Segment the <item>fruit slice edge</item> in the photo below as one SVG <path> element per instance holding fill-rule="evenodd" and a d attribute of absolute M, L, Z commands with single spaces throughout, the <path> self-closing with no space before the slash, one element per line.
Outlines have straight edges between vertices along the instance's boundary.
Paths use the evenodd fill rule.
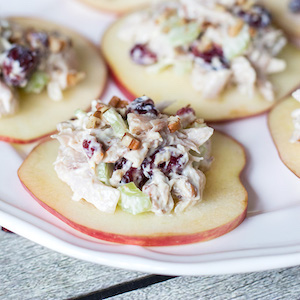
<path fill-rule="evenodd" d="M 50 134 L 56 130 L 56 124 L 72 117 L 76 108 L 88 109 L 92 100 L 98 98 L 104 90 L 106 84 L 107 74 L 106 66 L 100 54 L 100 50 L 89 41 L 80 35 L 60 25 L 39 19 L 23 18 L 9 18 L 13 21 L 25 26 L 39 28 L 49 30 L 56 30 L 65 34 L 72 38 L 74 46 L 79 58 L 79 70 L 86 72 L 86 78 L 76 86 L 64 92 L 64 98 L 61 102 L 56 102 L 48 98 L 47 94 L 45 91 L 39 95 L 20 93 L 20 110 L 13 116 L 0 119 L 0 140 L 17 143 L 26 143 L 33 142 L 41 138 Z"/>
<path fill-rule="evenodd" d="M 80 0 L 81 2 L 91 6 L 91 7 L 107 12 L 118 14 L 122 14 L 142 7 L 150 5 L 153 2 L 150 0 L 116 0 L 112 1 L 108 0 Z"/>
<path fill-rule="evenodd" d="M 286 31 L 286 34 L 292 37 L 293 40 L 293 38 L 300 43 L 300 14 L 298 13 L 294 13 L 290 12 L 288 6 L 290 1 L 288 0 L 261 0 L 264 6 L 268 8 L 272 14 L 273 18 L 273 21 L 279 25 L 282 29 Z"/>
<path fill-rule="evenodd" d="M 31 152 L 18 171 L 19 178 L 26 189 L 43 207 L 72 227 L 84 233 L 99 239 L 117 243 L 150 246 L 163 246 L 185 244 L 209 240 L 225 234 L 239 225 L 246 216 L 247 204 L 247 193 L 240 180 L 239 176 L 246 163 L 244 148 L 236 142 L 222 133 L 216 132 L 213 138 L 213 155 L 215 160 L 210 171 L 206 172 L 207 182 L 203 201 L 184 213 L 176 215 L 156 216 L 152 213 L 146 213 L 134 216 L 119 209 L 113 214 L 106 214 L 99 211 L 92 205 L 82 200 L 78 202 L 71 200 L 72 192 L 66 184 L 59 180 L 53 168 L 53 162 L 57 156 L 58 143 L 54 141 L 48 141 L 41 144 Z"/>
<path fill-rule="evenodd" d="M 165 100 L 178 100 L 168 108 L 167 112 L 174 111 L 190 103 L 198 114 L 207 121 L 222 121 L 236 119 L 260 114 L 270 109 L 276 103 L 265 100 L 257 90 L 255 90 L 254 97 L 250 98 L 240 93 L 237 88 L 233 87 L 229 88 L 216 99 L 203 99 L 200 93 L 194 90 L 189 75 L 178 75 L 170 69 L 165 70 L 157 74 L 153 74 L 146 71 L 144 67 L 133 63 L 129 56 L 130 48 L 130 44 L 119 39 L 118 32 L 123 25 L 127 16 L 116 21 L 105 33 L 102 42 L 102 47 L 103 53 L 114 76 L 117 80 L 117 84 L 121 87 L 122 91 L 127 90 L 126 95 L 132 95 L 136 96 L 144 94 L 154 99 L 158 102 Z M 282 99 L 300 85 L 299 71 L 300 65 L 300 51 L 292 45 L 287 45 L 279 56 L 287 61 L 287 68 L 284 72 L 270 76 L 270 79 L 276 89 L 276 102 Z"/>
<path fill-rule="evenodd" d="M 296 109 L 300 109 L 300 104 L 296 100 L 291 97 L 283 101 L 273 108 L 269 115 L 268 121 L 270 132 L 279 155 L 284 164 L 297 176 L 300 177 L 300 143 L 290 143 L 289 141 L 292 135 L 294 128 L 291 115 L 292 111 Z"/>

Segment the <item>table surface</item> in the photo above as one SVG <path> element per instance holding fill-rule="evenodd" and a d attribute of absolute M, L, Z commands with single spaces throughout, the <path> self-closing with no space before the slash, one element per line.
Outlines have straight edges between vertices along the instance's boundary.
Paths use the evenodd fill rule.
<path fill-rule="evenodd" d="M 214 276 L 194 276 L 180 277 L 160 276 L 108 267 L 71 258 L 33 243 L 17 235 L 0 231 L 0 299 L 73 299 L 77 298 L 100 299 L 111 297 L 118 299 L 273 299 L 300 299 L 300 266 L 291 268 L 245 274 Z M 74 0 L 59 1 L 59 7 L 57 7 L 58 1 L 46 0 L 41 1 L 33 0 L 28 1 L 16 0 L 0 0 L 0 16 L 15 15 L 32 15 L 60 21 L 61 23 L 75 28 L 83 34 L 90 35 L 85 27 L 65 16 L 66 10 L 73 16 L 81 15 L 89 19 L 90 24 L 96 23 L 99 18 L 99 12 L 93 10 Z M 104 27 L 94 34 L 94 42 L 98 41 Z M 101 15 L 108 22 L 114 19 L 111 15 Z"/>
<path fill-rule="evenodd" d="M 110 297 L 114 299 L 220 299 L 268 299 L 272 300 L 279 299 L 286 299 L 291 300 L 300 298 L 300 266 L 269 271 L 244 274 L 215 276 L 197 276 L 175 277 L 160 276 L 108 267 L 74 259 L 47 249 L 15 234 L 11 234 L 0 231 L 0 299 L 4 300 L 11 299 L 71 299 L 83 298 L 92 299 L 102 299 Z"/>

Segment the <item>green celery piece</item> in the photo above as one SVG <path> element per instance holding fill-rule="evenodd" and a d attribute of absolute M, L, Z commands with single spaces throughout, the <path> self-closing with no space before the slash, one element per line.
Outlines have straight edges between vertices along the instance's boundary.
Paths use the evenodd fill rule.
<path fill-rule="evenodd" d="M 236 37 L 229 37 L 225 39 L 224 40 L 223 48 L 225 59 L 226 57 L 229 61 L 236 57 L 242 55 L 248 47 L 251 40 L 251 37 L 247 25 L 245 25 L 240 32 Z"/>
<path fill-rule="evenodd" d="M 151 201 L 149 196 L 136 187 L 136 185 L 132 182 L 129 183 L 121 186 L 117 189 L 121 192 L 121 196 L 118 204 L 121 208 L 122 210 L 132 214 L 135 215 L 141 213 L 148 212 L 151 208 Z"/>
<path fill-rule="evenodd" d="M 192 22 L 187 24 L 172 28 L 168 34 L 168 37 L 171 44 L 174 47 L 182 46 L 190 43 L 194 41 L 199 35 L 201 31 L 200 25 L 194 22 Z"/>
<path fill-rule="evenodd" d="M 113 129 L 114 133 L 117 137 L 122 138 L 124 135 L 128 130 L 128 128 L 124 120 L 120 114 L 113 108 L 109 108 L 103 115 L 103 116 Z"/>
<path fill-rule="evenodd" d="M 99 163 L 96 168 L 96 170 L 97 178 L 102 182 L 107 185 L 110 185 L 109 179 L 110 179 L 112 174 L 113 168 L 113 164 L 109 163 Z"/>
<path fill-rule="evenodd" d="M 24 88 L 25 92 L 32 93 L 40 93 L 45 87 L 49 81 L 49 76 L 44 72 L 40 71 L 36 71 L 31 77 L 27 84 Z"/>

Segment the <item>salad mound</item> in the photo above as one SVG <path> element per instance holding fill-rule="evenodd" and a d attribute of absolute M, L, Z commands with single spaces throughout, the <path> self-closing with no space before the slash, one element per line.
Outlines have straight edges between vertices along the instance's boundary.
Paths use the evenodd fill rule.
<path fill-rule="evenodd" d="M 98 49 L 81 35 L 59 25 L 44 20 L 28 18 L 9 18 L 7 23 L 2 24 L 0 42 L 0 68 L 1 72 L 0 77 L 0 114 L 6 117 L 0 118 L 0 140 L 17 143 L 27 143 L 35 141 L 55 131 L 56 124 L 72 116 L 76 108 L 88 109 L 90 102 L 85 99 L 93 99 L 99 97 L 105 85 L 106 79 L 106 67 Z M 13 24 L 14 31 L 7 24 Z"/>
<path fill-rule="evenodd" d="M 196 203 L 202 201 L 206 178 L 203 172 L 209 169 L 212 159 L 210 152 L 211 143 L 210 138 L 213 133 L 213 129 L 207 126 L 202 119 L 197 118 L 193 109 L 189 106 L 181 108 L 176 114 L 170 116 L 163 113 L 155 106 L 153 100 L 144 96 L 135 99 L 130 103 L 114 96 L 107 106 L 99 101 L 92 101 L 92 111 L 86 113 L 80 110 L 76 111 L 76 119 L 60 123 L 57 128 L 59 133 L 53 136 L 61 143 L 55 165 L 55 169 L 59 178 L 70 186 L 73 192 L 73 200 L 77 201 L 84 199 L 92 204 L 101 211 L 108 213 L 114 213 L 117 205 L 123 210 L 132 214 L 137 214 L 150 211 L 158 215 L 181 212 Z"/>
<path fill-rule="evenodd" d="M 291 45 L 286 43 L 286 39 L 281 31 L 272 25 L 271 16 L 267 10 L 254 1 L 242 1 L 216 0 L 212 1 L 198 0 L 183 0 L 164 3 L 155 8 L 136 12 L 117 20 L 106 32 L 102 41 L 102 49 L 118 85 L 124 88 L 127 96 L 135 97 L 144 93 L 158 102 L 166 100 L 176 100 L 167 111 L 174 111 L 188 103 L 207 121 L 223 121 L 255 115 L 267 111 L 278 101 L 290 93 L 299 83 L 298 69 L 300 65 L 300 51 Z"/>
<path fill-rule="evenodd" d="M 300 106 L 299 101 L 300 99 L 299 95 L 300 89 L 299 91 L 294 92 L 292 97 L 286 99 L 274 107 L 274 109 L 270 112 L 269 117 L 269 126 L 271 134 L 280 156 L 284 164 L 296 175 L 300 178 L 300 159 L 299 155 L 300 149 Z"/>
<path fill-rule="evenodd" d="M 77 70 L 78 64 L 78 59 L 74 50 L 71 39 L 57 31 L 47 31 L 34 28 L 28 28 L 7 20 L 0 19 L 0 117 L 2 117 L 15 114 L 18 107 L 18 89 L 21 89 L 28 93 L 33 93 L 40 94 L 45 88 L 50 99 L 55 101 L 59 101 L 63 99 L 63 91 L 68 88 L 74 86 L 84 78 L 85 74 Z"/>
<path fill-rule="evenodd" d="M 92 237 L 111 242 L 144 246 L 165 246 L 186 244 L 206 241 L 224 235 L 238 226 L 246 218 L 247 208 L 247 193 L 239 178 L 246 161 L 244 149 L 241 145 L 229 137 L 219 132 L 214 132 L 204 124 L 202 119 L 197 119 L 191 107 L 185 107 L 175 115 L 164 115 L 153 103 L 151 99 L 144 96 L 129 104 L 114 96 L 109 106 L 95 100 L 91 112 L 76 111 L 76 119 L 58 125 L 59 131 L 55 137 L 40 144 L 29 154 L 18 171 L 19 178 L 26 189 L 45 209 L 75 229 Z"/>
<path fill-rule="evenodd" d="M 152 10 L 137 13 L 128 18 L 119 34 L 119 38 L 132 44 L 130 55 L 132 61 L 137 64 L 144 65 L 149 72 L 162 72 L 165 68 L 172 67 L 175 72 L 191 74 L 192 87 L 202 93 L 203 97 L 210 99 L 217 97 L 229 85 L 235 85 L 245 96 L 252 97 L 256 86 L 266 100 L 271 101 L 275 100 L 274 88 L 268 77 L 272 74 L 282 72 L 286 67 L 286 61 L 277 57 L 286 44 L 286 40 L 282 32 L 271 25 L 271 15 L 265 8 L 254 1 L 215 0 L 211 1 L 199 0 L 180 0 L 180 1 L 162 3 Z"/>

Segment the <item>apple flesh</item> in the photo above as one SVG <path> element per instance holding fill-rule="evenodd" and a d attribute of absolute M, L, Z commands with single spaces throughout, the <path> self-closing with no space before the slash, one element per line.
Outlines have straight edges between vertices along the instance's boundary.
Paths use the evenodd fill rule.
<path fill-rule="evenodd" d="M 300 103 L 291 97 L 278 104 L 277 106 L 273 108 L 269 115 L 268 124 L 269 122 L 269 128 L 274 142 L 277 148 L 279 155 L 286 166 L 296 175 L 300 178 L 300 143 L 292 143 L 289 141 L 291 137 L 294 130 L 291 114 L 295 109 L 300 109 Z"/>
<path fill-rule="evenodd" d="M 121 0 L 81 0 L 82 2 L 87 4 L 97 9 L 107 12 L 118 14 L 118 15 L 129 12 L 133 10 L 147 6 L 153 3 L 153 0 L 125 0 L 127 1 Z M 162 1 L 163 0 L 159 0 L 155 2 Z"/>
<path fill-rule="evenodd" d="M 72 117 L 76 109 L 80 108 L 85 110 L 89 108 L 91 100 L 98 98 L 106 86 L 107 70 L 105 64 L 97 48 L 90 42 L 78 34 L 59 25 L 42 20 L 26 18 L 11 18 L 10 20 L 22 26 L 48 30 L 53 30 L 58 31 L 72 38 L 73 44 L 78 57 L 78 69 L 86 73 L 86 78 L 74 87 L 70 88 L 63 93 L 64 97 L 62 101 L 57 102 L 50 99 L 45 91 L 40 94 L 26 93 L 20 93 L 19 98 L 20 107 L 17 113 L 11 116 L 0 119 L 0 140 L 15 143 L 30 143 L 35 141 L 52 133 L 56 130 L 56 124 Z"/>
<path fill-rule="evenodd" d="M 197 113 L 207 121 L 224 121 L 256 115 L 264 112 L 268 110 L 273 106 L 275 102 L 283 98 L 291 92 L 300 82 L 299 72 L 300 66 L 300 51 L 290 44 L 286 46 L 279 56 L 287 62 L 287 66 L 286 70 L 278 74 L 270 75 L 270 80 L 275 88 L 276 94 L 276 101 L 272 102 L 265 100 L 258 90 L 255 90 L 253 97 L 248 96 L 240 93 L 236 87 L 229 87 L 219 96 L 215 99 L 204 99 L 199 92 L 194 89 L 191 82 L 190 74 L 183 75 L 179 75 L 169 68 L 157 74 L 148 73 L 145 67 L 134 63 L 129 56 L 130 50 L 133 45 L 118 38 L 118 33 L 126 21 L 127 15 L 114 23 L 105 33 L 102 42 L 102 47 L 103 53 L 113 74 L 122 90 L 127 89 L 126 95 L 138 96 L 144 94 L 154 99 L 158 102 L 166 100 L 177 100 L 165 111 L 172 112 L 190 103 Z"/>
<path fill-rule="evenodd" d="M 214 160 L 212 167 L 206 174 L 207 178 L 203 201 L 180 214 L 174 214 L 163 216 L 157 216 L 150 212 L 134 216 L 119 209 L 113 214 L 107 214 L 100 211 L 91 204 L 83 200 L 76 202 L 71 200 L 72 192 L 68 185 L 61 181 L 57 176 L 53 166 L 58 150 L 58 142 L 54 140 L 45 142 L 36 147 L 22 164 L 18 172 L 20 180 L 29 193 L 47 210 L 72 227 L 86 234 L 102 240 L 118 243 L 146 246 L 164 246 L 186 244 L 209 240 L 223 235 L 238 226 L 245 219 L 247 207 L 247 193 L 240 181 L 239 175 L 244 167 L 246 159 L 243 147 L 232 139 L 216 131 L 213 137 L 213 144 L 212 148 Z"/>
<path fill-rule="evenodd" d="M 300 13 L 292 13 L 289 9 L 289 4 L 290 0 L 262 0 L 263 5 L 270 10 L 272 14 L 274 22 L 279 25 L 279 27 L 283 29 L 290 38 L 290 40 L 300 47 Z"/>

